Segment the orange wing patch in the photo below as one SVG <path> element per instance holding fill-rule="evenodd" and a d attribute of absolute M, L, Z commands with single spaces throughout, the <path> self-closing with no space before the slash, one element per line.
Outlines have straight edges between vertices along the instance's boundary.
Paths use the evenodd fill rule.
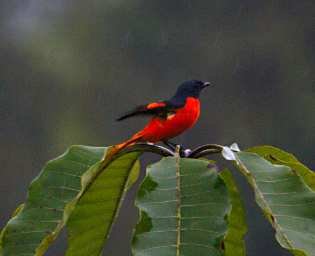
<path fill-rule="evenodd" d="M 154 102 L 156 103 L 151 103 L 146 106 L 147 109 L 152 109 L 160 107 L 162 107 L 166 106 L 166 104 L 162 102 Z"/>

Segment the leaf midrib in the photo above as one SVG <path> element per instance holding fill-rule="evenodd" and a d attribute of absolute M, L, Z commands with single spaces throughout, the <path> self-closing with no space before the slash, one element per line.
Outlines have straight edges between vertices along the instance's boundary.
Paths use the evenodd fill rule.
<path fill-rule="evenodd" d="M 180 169 L 179 162 L 179 158 L 177 155 L 176 160 L 176 197 L 177 201 L 176 208 L 177 225 L 177 230 L 176 249 L 176 256 L 180 256 L 180 251 L 181 233 L 181 192 L 180 185 L 181 187 Z"/>

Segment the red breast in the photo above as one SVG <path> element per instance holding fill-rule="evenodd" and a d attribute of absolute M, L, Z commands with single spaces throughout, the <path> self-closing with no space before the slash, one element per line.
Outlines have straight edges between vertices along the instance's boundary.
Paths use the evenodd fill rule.
<path fill-rule="evenodd" d="M 184 106 L 173 113 L 168 115 L 169 116 L 165 119 L 157 117 L 152 118 L 146 127 L 141 131 L 142 135 L 142 140 L 152 142 L 167 140 L 177 136 L 183 132 L 190 128 L 195 124 L 199 117 L 200 113 L 200 101 L 196 98 L 192 97 L 188 97 Z"/>

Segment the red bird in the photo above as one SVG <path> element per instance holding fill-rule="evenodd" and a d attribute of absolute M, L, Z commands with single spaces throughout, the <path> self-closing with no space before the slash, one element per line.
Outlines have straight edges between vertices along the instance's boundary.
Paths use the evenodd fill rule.
<path fill-rule="evenodd" d="M 131 138 L 124 142 L 115 146 L 116 150 L 119 151 L 124 148 L 137 142 L 150 142 L 155 143 L 161 141 L 172 148 L 175 145 L 167 140 L 177 136 L 193 126 L 198 120 L 200 113 L 200 106 L 199 95 L 204 88 L 210 85 L 210 83 L 197 80 L 191 80 L 182 83 L 178 88 L 174 96 L 169 100 L 151 103 L 139 106 L 127 113 L 117 119 L 117 121 L 120 121 L 130 117 L 141 115 L 146 116 L 152 116 L 151 120 L 148 123 L 143 129 L 133 135 Z"/>

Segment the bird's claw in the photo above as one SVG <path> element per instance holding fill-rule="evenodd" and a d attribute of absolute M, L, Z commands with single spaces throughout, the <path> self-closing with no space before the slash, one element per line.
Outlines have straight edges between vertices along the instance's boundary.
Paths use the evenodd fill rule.
<path fill-rule="evenodd" d="M 177 153 L 178 151 L 179 156 L 184 157 L 188 157 L 189 155 L 192 151 L 191 149 L 184 149 L 181 145 L 168 141 L 163 141 L 163 143 L 167 146 L 175 153 Z"/>

